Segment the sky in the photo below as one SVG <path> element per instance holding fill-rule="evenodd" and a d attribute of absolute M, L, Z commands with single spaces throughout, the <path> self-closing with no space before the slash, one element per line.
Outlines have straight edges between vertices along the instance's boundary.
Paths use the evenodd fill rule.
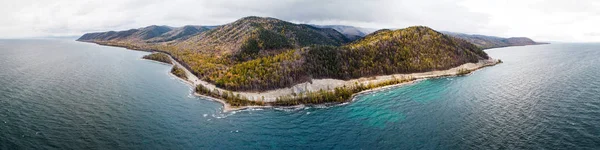
<path fill-rule="evenodd" d="M 181 26 L 186 25 L 219 25 L 229 23 L 246 16 L 272 17 L 296 23 L 327 25 L 348 25 L 369 28 L 402 28 L 418 25 L 428 26 L 436 30 L 507 37 L 529 37 L 537 41 L 580 42 L 600 42 L 600 1 L 594 0 L 408 0 L 220 0 L 62 0 L 1 0 L 0 8 L 0 38 L 19 38 L 61 36 L 77 36 L 87 32 L 93 32 L 130 29 L 153 25 Z"/>

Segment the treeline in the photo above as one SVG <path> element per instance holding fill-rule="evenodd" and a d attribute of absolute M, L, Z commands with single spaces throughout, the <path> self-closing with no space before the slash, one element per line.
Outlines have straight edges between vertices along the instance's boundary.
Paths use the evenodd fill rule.
<path fill-rule="evenodd" d="M 252 100 L 238 94 L 234 94 L 230 91 L 221 91 L 217 89 L 209 89 L 202 85 L 198 85 L 195 89 L 197 93 L 225 100 L 229 104 L 234 107 L 247 106 L 290 106 L 303 104 L 308 105 L 330 103 L 341 103 L 349 101 L 354 94 L 367 90 L 392 85 L 413 81 L 415 79 L 411 77 L 407 77 L 405 78 L 395 78 L 385 81 L 377 83 L 363 84 L 356 83 L 352 86 L 337 87 L 332 90 L 327 90 L 311 91 L 303 93 L 299 93 L 294 95 L 283 96 L 278 98 L 273 102 L 265 102 L 264 98 L 252 99 Z"/>
<path fill-rule="evenodd" d="M 180 69 L 177 65 L 173 65 L 172 70 L 171 68 L 171 73 L 178 77 L 183 79 L 185 80 L 189 79 L 188 78 L 185 72 L 181 67 Z"/>
<path fill-rule="evenodd" d="M 472 72 L 471 70 L 463 68 L 459 68 L 461 69 L 458 69 L 456 75 L 460 76 L 465 75 L 466 75 Z"/>
<path fill-rule="evenodd" d="M 196 85 L 198 86 L 194 89 L 197 93 L 209 96 L 216 98 L 219 98 L 223 100 L 232 106 L 236 107 L 243 106 L 248 106 L 252 105 L 259 106 L 263 106 L 267 104 L 262 101 L 258 100 L 250 100 L 238 94 L 233 94 L 233 92 L 229 91 L 220 91 L 217 89 L 209 89 L 202 85 Z"/>
<path fill-rule="evenodd" d="M 352 86 L 335 87 L 333 91 L 324 90 L 320 90 L 315 92 L 311 92 L 296 94 L 296 96 L 291 96 L 291 95 L 279 97 L 272 105 L 281 106 L 290 106 L 304 104 L 313 104 L 336 103 L 340 103 L 348 101 L 352 96 L 354 94 L 367 90 L 381 87 L 403 83 L 415 80 L 413 77 L 401 78 L 394 78 L 393 79 L 373 84 L 374 83 L 367 84 L 367 85 L 356 83 Z"/>
<path fill-rule="evenodd" d="M 271 55 L 248 61 L 235 64 L 227 69 L 215 72 L 207 76 L 207 80 L 213 83 L 218 87 L 230 90 L 243 91 L 256 91 L 281 88 L 293 85 L 302 82 L 308 81 L 301 58 L 300 50 L 288 50 L 276 55 Z"/>
<path fill-rule="evenodd" d="M 145 59 L 157 61 L 165 63 L 171 64 L 171 59 L 166 54 L 162 53 L 154 53 L 147 55 L 143 56 L 143 59 Z"/>

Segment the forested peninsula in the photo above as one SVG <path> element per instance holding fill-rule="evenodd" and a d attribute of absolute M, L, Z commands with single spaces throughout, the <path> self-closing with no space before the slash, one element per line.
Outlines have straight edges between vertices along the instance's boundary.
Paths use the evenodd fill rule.
<path fill-rule="evenodd" d="M 247 106 L 284 106 L 341 103 L 351 100 L 354 94 L 364 91 L 412 81 L 416 79 L 465 74 L 482 67 L 494 65 L 501 61 L 490 58 L 480 47 L 462 39 L 446 35 L 425 26 L 417 26 L 394 30 L 383 29 L 359 38 L 351 38 L 331 28 L 321 28 L 309 25 L 292 23 L 273 18 L 253 17 L 245 17 L 234 22 L 219 26 L 186 26 L 177 28 L 165 26 L 153 26 L 123 31 L 87 33 L 77 40 L 105 45 L 124 47 L 129 49 L 149 51 L 167 54 L 175 66 L 172 72 L 195 86 L 198 94 L 211 97 L 225 104 L 225 110 L 240 108 Z M 162 62 L 165 58 L 156 58 Z"/>

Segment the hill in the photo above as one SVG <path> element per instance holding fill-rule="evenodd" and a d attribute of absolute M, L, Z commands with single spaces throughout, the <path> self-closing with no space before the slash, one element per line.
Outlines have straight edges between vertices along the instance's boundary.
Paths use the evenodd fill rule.
<path fill-rule="evenodd" d="M 474 45 L 464 40 L 445 35 L 427 27 L 419 26 L 396 30 L 381 30 L 367 35 L 359 40 L 353 42 L 341 33 L 331 28 L 319 28 L 308 25 L 292 23 L 272 18 L 252 17 L 246 17 L 225 25 L 215 27 L 206 31 L 200 30 L 195 34 L 185 38 L 163 38 L 170 40 L 158 41 L 151 40 L 162 37 L 178 37 L 168 33 L 181 33 L 172 28 L 152 28 L 147 32 L 146 28 L 117 32 L 93 33 L 82 36 L 79 40 L 89 42 L 119 46 L 135 49 L 160 51 L 170 54 L 201 79 L 224 89 L 235 91 L 264 91 L 287 87 L 317 79 L 330 78 L 343 80 L 400 73 L 412 73 L 446 69 L 456 67 L 466 63 L 488 59 L 487 54 Z M 141 33 L 146 33 L 153 36 L 141 36 Z"/>
<path fill-rule="evenodd" d="M 180 39 L 184 39 L 191 36 L 210 29 L 200 26 L 186 26 L 177 28 L 173 27 L 165 26 L 159 26 L 153 25 L 147 27 L 136 29 L 132 29 L 124 31 L 111 31 L 107 32 L 87 33 L 80 37 L 78 41 L 111 43 L 111 42 L 120 43 L 126 43 L 140 45 L 144 43 L 151 43 L 166 42 Z"/>
<path fill-rule="evenodd" d="M 418 26 L 403 29 L 393 30 L 380 30 L 366 36 L 362 39 L 341 47 L 331 47 L 321 46 L 313 47 L 308 53 L 307 59 L 309 66 L 308 71 L 313 77 L 322 78 L 332 78 L 347 79 L 380 75 L 385 75 L 401 73 L 409 73 L 448 69 L 469 62 L 473 63 L 489 58 L 486 53 L 473 45 L 463 40 L 447 36 L 427 27 Z"/>
<path fill-rule="evenodd" d="M 198 26 L 187 25 L 179 28 L 174 28 L 171 30 L 163 34 L 158 35 L 160 36 L 156 36 L 146 41 L 150 43 L 165 42 L 171 41 L 179 39 L 187 39 L 187 38 L 202 32 L 209 30 L 209 28 L 208 27 Z"/>
<path fill-rule="evenodd" d="M 351 41 L 340 33 L 332 29 L 326 28 L 318 28 L 302 24 L 295 24 L 277 19 L 273 18 L 249 17 L 245 17 L 232 23 L 217 27 L 207 32 L 202 33 L 182 42 L 176 44 L 179 47 L 192 47 L 197 51 L 208 53 L 232 54 L 233 55 L 244 53 L 250 55 L 257 53 L 262 50 L 286 49 L 303 47 L 315 44 L 322 45 L 331 45 L 338 46 Z"/>
<path fill-rule="evenodd" d="M 376 29 L 364 28 L 342 25 L 311 25 L 313 26 L 321 28 L 331 28 L 343 34 L 349 39 L 353 41 L 361 38 L 377 30 Z"/>
<path fill-rule="evenodd" d="M 500 47 L 517 46 L 533 45 L 542 44 L 548 44 L 546 43 L 539 43 L 532 40 L 526 37 L 517 37 L 505 38 L 492 36 L 480 35 L 472 35 L 460 33 L 450 32 L 441 32 L 443 33 L 454 37 L 463 39 L 474 44 L 479 47 L 483 49 L 496 48 Z"/>

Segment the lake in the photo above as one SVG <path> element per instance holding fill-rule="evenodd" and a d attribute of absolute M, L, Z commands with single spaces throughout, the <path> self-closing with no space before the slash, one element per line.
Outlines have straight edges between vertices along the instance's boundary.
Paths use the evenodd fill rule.
<path fill-rule="evenodd" d="M 596 149 L 600 148 L 600 44 L 586 43 L 555 44 L 491 49 L 486 51 L 491 57 L 501 59 L 505 63 L 479 70 L 467 76 L 430 79 L 403 86 L 358 96 L 354 102 L 345 105 L 330 107 L 310 107 L 298 109 L 258 109 L 221 113 L 222 106 L 218 103 L 191 95 L 192 88 L 168 73 L 172 66 L 140 59 L 149 53 L 68 40 L 48 39 L 24 39 L 20 40 L 0 40 L 0 149 Z"/>

